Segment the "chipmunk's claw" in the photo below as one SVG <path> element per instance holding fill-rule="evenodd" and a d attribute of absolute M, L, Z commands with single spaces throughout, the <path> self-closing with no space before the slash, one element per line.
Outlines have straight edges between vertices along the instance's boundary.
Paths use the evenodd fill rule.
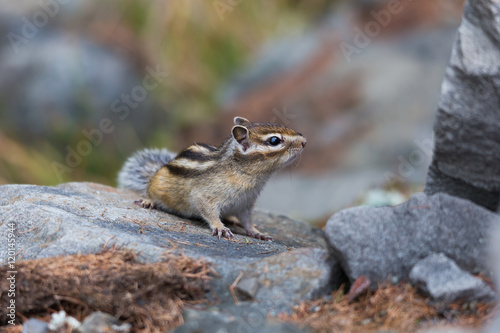
<path fill-rule="evenodd" d="M 139 200 L 134 201 L 134 203 L 144 208 L 151 209 L 155 209 L 156 207 L 156 205 L 151 201 L 143 199 L 139 199 Z"/>
<path fill-rule="evenodd" d="M 234 235 L 229 228 L 225 227 L 221 228 L 213 228 L 212 231 L 212 236 L 217 236 L 219 240 L 223 237 L 226 237 L 227 239 L 234 238 Z"/>
<path fill-rule="evenodd" d="M 273 239 L 274 238 L 266 234 L 261 234 L 263 233 L 257 232 L 247 231 L 247 236 L 266 241 L 272 241 Z"/>

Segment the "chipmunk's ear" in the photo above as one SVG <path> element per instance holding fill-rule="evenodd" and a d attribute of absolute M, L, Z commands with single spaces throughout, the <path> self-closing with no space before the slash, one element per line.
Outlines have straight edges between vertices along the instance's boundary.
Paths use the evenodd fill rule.
<path fill-rule="evenodd" d="M 245 126 L 249 124 L 251 122 L 245 118 L 241 117 L 235 117 L 234 120 L 234 124 L 237 125 Z"/>
<path fill-rule="evenodd" d="M 248 135 L 248 129 L 240 125 L 237 125 L 232 128 L 232 135 L 235 140 L 240 144 L 243 146 L 243 150 L 245 151 L 249 146 Z"/>

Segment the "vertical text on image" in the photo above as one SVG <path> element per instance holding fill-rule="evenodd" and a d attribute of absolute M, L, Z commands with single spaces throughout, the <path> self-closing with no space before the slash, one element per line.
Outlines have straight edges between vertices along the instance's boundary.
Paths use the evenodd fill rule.
<path fill-rule="evenodd" d="M 8 227 L 7 240 L 7 253 L 8 257 L 7 261 L 8 269 L 7 274 L 7 278 L 9 288 L 7 292 L 8 300 L 7 311 L 8 323 L 11 325 L 15 325 L 16 313 L 16 277 L 17 271 L 15 270 L 16 254 L 16 235 L 17 227 L 15 222 L 6 223 Z"/>

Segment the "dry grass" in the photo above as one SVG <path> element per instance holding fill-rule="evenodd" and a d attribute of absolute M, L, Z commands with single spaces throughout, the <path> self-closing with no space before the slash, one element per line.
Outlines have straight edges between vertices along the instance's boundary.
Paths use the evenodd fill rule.
<path fill-rule="evenodd" d="M 108 313 L 125 322 L 131 324 L 135 331 L 164 331 L 182 324 L 181 312 L 184 302 L 195 301 L 203 298 L 212 269 L 204 262 L 183 256 L 167 254 L 162 262 L 152 263 L 141 263 L 134 252 L 114 249 L 103 253 L 83 255 L 74 255 L 23 261 L 17 264 L 17 283 L 16 304 L 19 318 L 36 317 L 48 318 L 49 314 L 61 310 L 80 320 L 97 310 Z M 3 278 L 0 282 L 0 290 L 7 290 L 7 280 Z M 6 320 L 5 307 L 1 307 L 0 314 L 2 321 Z M 0 270 L 0 276 L 4 276 L 8 269 L 4 265 Z M 7 300 L 7 294 L 2 292 L 2 303 Z"/>
<path fill-rule="evenodd" d="M 458 302 L 440 308 L 430 305 L 427 299 L 418 294 L 415 288 L 408 284 L 400 284 L 395 286 L 389 285 L 381 286 L 378 290 L 366 293 L 353 302 L 349 302 L 348 296 L 340 290 L 334 291 L 330 300 L 318 300 L 304 303 L 294 309 L 292 315 L 281 315 L 279 320 L 290 321 L 302 326 L 308 325 L 316 332 L 373 332 L 388 330 L 407 333 L 414 332 L 424 327 L 446 324 L 452 324 L 461 327 L 476 327 L 484 325 L 494 315 L 492 304 Z"/>

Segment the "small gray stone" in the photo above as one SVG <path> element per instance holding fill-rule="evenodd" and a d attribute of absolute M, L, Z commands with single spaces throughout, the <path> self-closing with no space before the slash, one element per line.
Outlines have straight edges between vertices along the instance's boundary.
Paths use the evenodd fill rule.
<path fill-rule="evenodd" d="M 487 240 L 492 222 L 498 218 L 496 214 L 467 200 L 440 193 L 430 196 L 418 192 L 405 203 L 395 207 L 358 207 L 345 210 L 334 215 L 328 220 L 325 231 L 332 250 L 351 282 L 363 275 L 369 277 L 375 287 L 376 282 L 385 280 L 391 276 L 401 279 L 407 278 L 412 267 L 420 260 L 434 253 L 443 253 L 454 261 L 461 267 L 470 272 L 485 272 L 489 271 L 486 261 L 487 255 Z"/>
<path fill-rule="evenodd" d="M 48 323 L 35 318 L 31 318 L 24 323 L 22 333 L 47 333 L 49 332 Z"/>
<path fill-rule="evenodd" d="M 255 298 L 259 287 L 257 278 L 253 277 L 249 278 L 243 279 L 236 285 L 236 290 L 246 296 L 253 299 Z"/>
<path fill-rule="evenodd" d="M 111 315 L 101 312 L 94 312 L 85 319 L 82 324 L 77 330 L 81 333 L 94 333 L 109 332 L 113 332 L 113 325 L 120 325 L 120 321 Z"/>
<path fill-rule="evenodd" d="M 439 254 L 433 254 L 418 262 L 412 269 L 409 276 L 412 283 L 418 285 L 419 289 L 433 299 L 447 303 L 461 299 L 483 301 L 493 301 L 495 297 L 494 291 L 482 280 L 461 269 L 455 262 L 441 253 Z"/>

